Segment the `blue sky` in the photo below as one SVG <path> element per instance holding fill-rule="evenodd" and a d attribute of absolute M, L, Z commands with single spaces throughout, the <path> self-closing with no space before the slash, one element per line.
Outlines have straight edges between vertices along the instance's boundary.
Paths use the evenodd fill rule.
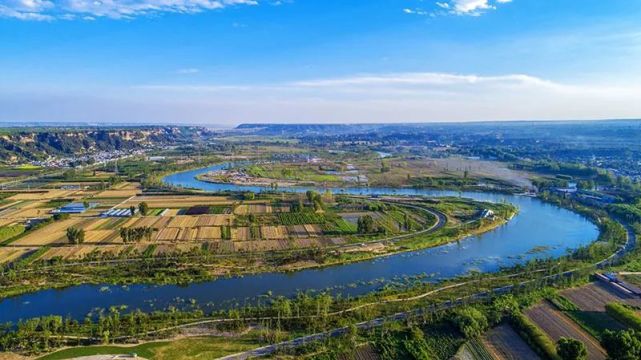
<path fill-rule="evenodd" d="M 641 117 L 641 1 L 631 0 L 263 0 L 0 0 L 0 121 L 55 121 L 196 123 L 224 126 L 245 122 L 389 122 L 626 118 Z"/>

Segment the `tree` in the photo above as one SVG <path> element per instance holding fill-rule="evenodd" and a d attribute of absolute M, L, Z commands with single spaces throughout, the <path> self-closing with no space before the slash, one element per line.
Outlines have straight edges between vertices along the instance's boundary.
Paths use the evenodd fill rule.
<path fill-rule="evenodd" d="M 253 192 L 247 192 L 243 194 L 244 201 L 245 200 L 254 200 L 255 198 L 255 193 Z"/>
<path fill-rule="evenodd" d="M 84 242 L 85 236 L 85 232 L 83 229 L 79 229 L 75 227 L 70 227 L 66 229 L 66 234 L 68 241 L 72 244 L 80 244 Z"/>
<path fill-rule="evenodd" d="M 462 334 L 467 338 L 473 338 L 482 335 L 488 326 L 488 321 L 485 315 L 477 309 L 473 307 L 465 307 L 455 311 L 452 320 Z"/>
<path fill-rule="evenodd" d="M 130 212 L 131 216 L 134 216 L 136 211 L 136 207 L 132 205 L 131 207 L 130 205 Z"/>
<path fill-rule="evenodd" d="M 138 208 L 140 213 L 142 216 L 146 216 L 148 212 L 149 207 L 147 203 L 146 202 L 142 202 L 138 204 Z"/>
<path fill-rule="evenodd" d="M 601 343 L 608 353 L 608 358 L 612 360 L 636 360 L 641 359 L 641 333 L 632 329 L 622 330 L 617 332 L 606 330 L 602 336 Z"/>
<path fill-rule="evenodd" d="M 584 343 L 575 339 L 562 337 L 557 343 L 556 349 L 558 354 L 562 360 L 582 360 L 587 359 L 587 349 Z"/>
<path fill-rule="evenodd" d="M 374 231 L 374 222 L 373 218 L 369 215 L 360 216 L 357 222 L 357 232 L 360 234 L 366 234 L 373 233 Z"/>

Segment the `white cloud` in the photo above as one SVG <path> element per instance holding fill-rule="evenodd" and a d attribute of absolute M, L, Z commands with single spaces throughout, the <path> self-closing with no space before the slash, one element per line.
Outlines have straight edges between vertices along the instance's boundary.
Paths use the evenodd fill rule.
<path fill-rule="evenodd" d="M 92 20 L 101 17 L 115 19 L 131 19 L 136 17 L 167 12 L 178 13 L 197 13 L 205 11 L 220 9 L 231 6 L 242 5 L 258 5 L 258 0 L 0 0 L 0 17 L 11 18 L 22 20 L 48 20 L 61 19 L 65 20 L 78 19 Z"/>
<path fill-rule="evenodd" d="M 429 14 L 433 16 L 438 15 L 459 15 L 478 16 L 489 10 L 495 10 L 499 4 L 504 4 L 512 2 L 512 0 L 448 0 L 446 1 L 440 1 L 435 3 L 438 10 Z"/>
<path fill-rule="evenodd" d="M 587 83 L 568 83 L 549 80 L 526 74 L 503 74 L 493 75 L 430 73 L 393 73 L 251 85 L 215 84 L 152 84 L 121 88 L 78 89 L 73 92 L 60 93 L 56 90 L 0 88 L 0 120 L 39 120 L 120 121 L 124 119 L 135 121 L 182 123 L 259 122 L 393 122 L 426 121 L 585 119 L 608 118 L 641 118 L 641 86 L 632 80 L 627 84 L 613 84 L 604 80 Z"/>

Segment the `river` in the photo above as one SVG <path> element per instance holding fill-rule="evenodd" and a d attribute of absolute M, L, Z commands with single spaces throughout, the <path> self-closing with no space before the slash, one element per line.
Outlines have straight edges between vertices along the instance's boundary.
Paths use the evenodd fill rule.
<path fill-rule="evenodd" d="M 558 257 L 564 255 L 567 251 L 593 242 L 598 236 L 598 228 L 582 216 L 530 197 L 489 193 L 462 192 L 382 188 L 333 188 L 334 193 L 446 196 L 461 196 L 483 201 L 506 201 L 519 207 L 519 214 L 506 224 L 490 232 L 454 243 L 419 251 L 394 255 L 367 261 L 318 269 L 311 269 L 290 273 L 269 273 L 226 278 L 183 286 L 173 285 L 132 285 L 128 286 L 98 285 L 80 285 L 58 290 L 45 290 L 10 298 L 0 301 L 0 322 L 12 321 L 50 314 L 69 315 L 80 320 L 93 309 L 126 304 L 129 309 L 153 310 L 172 305 L 187 304 L 189 299 L 194 299 L 200 305 L 211 309 L 252 302 L 269 291 L 274 295 L 293 296 L 299 291 L 327 289 L 336 294 L 359 295 L 406 277 L 420 276 L 431 281 L 458 276 L 473 270 L 487 272 L 496 271 L 502 266 L 511 266 L 535 258 Z M 209 183 L 197 180 L 195 176 L 211 170 L 220 169 L 223 164 L 211 167 L 174 174 L 163 179 L 169 184 L 209 191 L 242 190 L 260 192 L 263 188 Z M 286 191 L 305 191 L 309 188 L 287 188 Z"/>

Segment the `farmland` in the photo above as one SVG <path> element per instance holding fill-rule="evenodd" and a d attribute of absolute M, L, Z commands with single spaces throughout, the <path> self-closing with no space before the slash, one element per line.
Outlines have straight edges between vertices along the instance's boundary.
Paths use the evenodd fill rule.
<path fill-rule="evenodd" d="M 324 195 L 319 198 L 322 205 L 299 195 L 279 195 L 247 200 L 237 196 L 205 195 L 201 194 L 185 195 L 170 194 L 156 195 L 141 194 L 137 183 L 121 183 L 108 190 L 98 191 L 80 189 L 64 191 L 47 189 L 8 194 L 7 199 L 16 201 L 16 205 L 9 205 L 1 214 L 6 225 L 2 226 L 3 240 L 11 239 L 10 247 L 15 249 L 47 246 L 48 250 L 39 259 L 43 261 L 60 260 L 73 261 L 117 257 L 140 256 L 152 245 L 156 246 L 150 255 L 194 254 L 204 249 L 213 254 L 228 254 L 332 248 L 373 241 L 427 229 L 435 223 L 434 214 L 405 207 L 401 204 L 392 204 L 366 198 Z M 484 204 L 455 199 L 420 205 L 444 211 L 453 226 L 469 219 Z M 50 222 L 52 210 L 71 202 L 90 202 L 95 205 L 83 213 L 68 216 L 58 221 Z M 147 214 L 118 218 L 101 217 L 102 213 L 110 209 L 125 209 L 136 208 L 145 203 Z M 133 252 L 121 233 L 124 229 L 150 229 L 150 237 L 139 240 Z M 394 247 L 378 244 L 360 249 L 346 247 L 344 253 L 373 251 L 377 254 L 394 251 Z M 34 216 L 49 219 L 47 223 L 24 232 L 23 220 Z M 85 232 L 82 244 L 69 244 L 66 233 L 72 227 Z M 362 218 L 372 218 L 372 226 L 360 234 L 356 223 Z M 3 251 L 1 261 L 9 263 L 19 257 L 18 251 Z"/>
<path fill-rule="evenodd" d="M 599 282 L 595 282 L 584 286 L 563 291 L 562 294 L 584 311 L 601 312 L 605 312 L 605 307 L 608 303 L 617 302 L 623 302 L 630 305 L 637 306 L 641 306 L 641 299 L 637 298 L 638 297 L 627 296 L 617 292 L 613 289 Z"/>
<path fill-rule="evenodd" d="M 497 360 L 536 360 L 541 359 L 521 338 L 510 325 L 502 324 L 488 331 L 482 338 L 483 343 L 492 356 Z"/>
<path fill-rule="evenodd" d="M 601 346 L 598 341 L 585 331 L 571 319 L 556 309 L 546 301 L 526 311 L 528 318 L 544 331 L 555 343 L 562 337 L 577 339 L 585 344 L 587 348 L 589 360 L 602 360 L 606 358 L 605 350 Z"/>

